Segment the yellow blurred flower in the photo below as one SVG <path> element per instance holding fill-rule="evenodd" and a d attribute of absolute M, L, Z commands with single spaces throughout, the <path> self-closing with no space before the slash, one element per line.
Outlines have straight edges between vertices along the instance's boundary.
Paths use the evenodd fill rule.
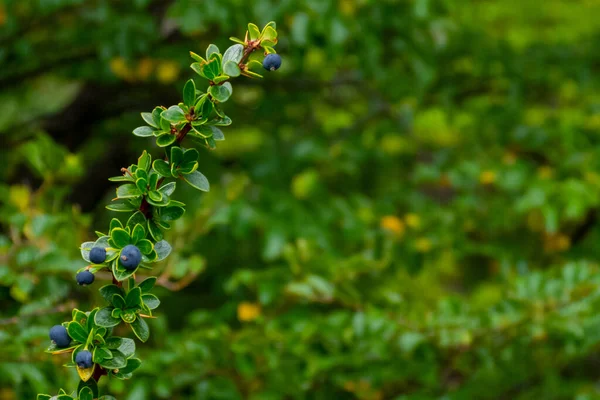
<path fill-rule="evenodd" d="M 30 203 L 30 199 L 31 195 L 30 191 L 28 187 L 23 185 L 15 185 L 10 187 L 9 196 L 10 202 L 14 205 L 22 212 L 26 211 Z"/>
<path fill-rule="evenodd" d="M 409 213 L 404 216 L 404 219 L 407 226 L 411 228 L 416 229 L 420 228 L 421 224 L 421 221 L 420 216 L 414 213 Z"/>
<path fill-rule="evenodd" d="M 134 80 L 135 76 L 133 72 L 129 67 L 125 59 L 121 57 L 117 57 L 110 60 L 109 66 L 114 75 L 120 78 L 130 81 Z"/>
<path fill-rule="evenodd" d="M 244 322 L 253 321 L 261 315 L 261 306 L 255 303 L 243 302 L 238 305 L 237 311 L 238 319 Z"/>
<path fill-rule="evenodd" d="M 503 163 L 506 165 L 514 165 L 517 159 L 517 155 L 513 152 L 511 151 L 507 151 L 503 156 Z"/>
<path fill-rule="evenodd" d="M 172 61 L 163 61 L 158 64 L 156 71 L 156 75 L 158 80 L 163 83 L 172 83 L 177 79 L 180 69 L 178 64 Z"/>
<path fill-rule="evenodd" d="M 494 171 L 488 170 L 484 170 L 486 171 L 482 171 L 479 177 L 479 180 L 481 184 L 488 185 L 493 184 L 496 180 L 496 174 Z"/>
<path fill-rule="evenodd" d="M 561 252 L 569 249 L 571 244 L 570 237 L 562 233 L 557 233 L 555 234 L 549 234 L 545 235 L 544 240 L 544 250 L 549 253 Z"/>
<path fill-rule="evenodd" d="M 153 71 L 154 67 L 154 63 L 152 59 L 148 58 L 144 58 L 139 61 L 139 62 L 137 66 L 136 75 L 137 73 L 137 78 L 141 80 L 146 80 L 149 78 Z"/>
<path fill-rule="evenodd" d="M 431 242 L 428 238 L 423 237 L 418 239 L 417 239 L 414 244 L 415 249 L 419 252 L 424 253 L 426 253 L 430 251 L 432 247 L 432 243 Z"/>
<path fill-rule="evenodd" d="M 537 173 L 540 178 L 545 180 L 550 179 L 554 176 L 554 172 L 553 168 L 550 167 L 545 165 L 538 168 Z"/>
<path fill-rule="evenodd" d="M 393 233 L 400 238 L 404 234 L 405 230 L 405 226 L 403 222 L 397 217 L 392 215 L 388 215 L 381 218 L 380 223 L 381 228 L 382 228 Z"/>

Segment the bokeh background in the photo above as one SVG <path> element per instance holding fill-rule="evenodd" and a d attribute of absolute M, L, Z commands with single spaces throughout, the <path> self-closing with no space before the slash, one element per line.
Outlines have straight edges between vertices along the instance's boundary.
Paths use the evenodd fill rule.
<path fill-rule="evenodd" d="M 179 102 L 183 83 L 192 76 L 188 51 L 202 52 L 211 41 L 225 50 L 229 36 L 243 36 L 247 22 L 277 21 L 283 67 L 261 80 L 238 79 L 226 110 L 234 122 L 216 151 L 202 150 L 200 170 L 211 180 L 211 193 L 199 195 L 191 189 L 178 192 L 189 211 L 166 236 L 176 251 L 155 272 L 160 278 L 158 319 L 150 321 L 151 340 L 137 349 L 144 363 L 131 381 L 101 380 L 102 389 L 122 400 L 155 399 L 399 399 L 600 399 L 600 279 L 598 266 L 600 231 L 600 2 L 593 0 L 230 0 L 117 1 L 103 0 L 3 0 L 0 11 L 0 399 L 20 399 L 77 387 L 76 372 L 60 367 L 65 360 L 46 354 L 48 327 L 69 318 L 71 307 L 87 310 L 101 302 L 97 289 L 102 281 L 84 289 L 75 285 L 73 272 L 84 265 L 77 248 L 115 215 L 103 207 L 114 195 L 115 185 L 106 180 L 134 161 L 144 147 L 159 155 L 151 140 L 135 137 L 130 132 L 143 123 L 138 113 Z"/>

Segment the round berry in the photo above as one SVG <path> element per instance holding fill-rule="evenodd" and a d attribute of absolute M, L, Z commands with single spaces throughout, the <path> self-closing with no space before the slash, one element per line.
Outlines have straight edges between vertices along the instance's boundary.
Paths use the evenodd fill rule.
<path fill-rule="evenodd" d="M 87 350 L 83 350 L 78 353 L 77 354 L 75 358 L 75 362 L 79 368 L 86 369 L 84 368 L 89 368 L 93 365 L 92 358 L 92 354 L 91 352 Z"/>
<path fill-rule="evenodd" d="M 55 325 L 50 329 L 49 334 L 50 339 L 60 348 L 68 347 L 70 345 L 71 339 L 68 334 L 67 330 L 64 326 L 60 325 Z"/>
<path fill-rule="evenodd" d="M 132 270 L 136 268 L 140 264 L 142 257 L 140 250 L 136 246 L 132 245 L 126 245 L 121 251 L 120 256 L 121 264 L 128 270 Z"/>
<path fill-rule="evenodd" d="M 106 258 L 106 249 L 104 248 L 99 247 L 96 247 L 92 248 L 89 254 L 89 258 L 92 263 L 96 264 L 100 264 L 104 262 Z"/>
<path fill-rule="evenodd" d="M 281 57 L 277 54 L 271 53 L 266 56 L 263 61 L 263 66 L 266 70 L 273 71 L 274 71 L 280 68 L 282 61 Z"/>
<path fill-rule="evenodd" d="M 79 285 L 83 286 L 88 285 L 93 283 L 95 278 L 94 274 L 87 270 L 86 270 L 79 272 L 76 276 L 76 280 Z"/>

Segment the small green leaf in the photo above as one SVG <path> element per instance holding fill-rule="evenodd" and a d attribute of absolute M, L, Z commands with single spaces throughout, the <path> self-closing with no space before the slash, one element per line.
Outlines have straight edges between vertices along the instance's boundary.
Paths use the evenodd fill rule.
<path fill-rule="evenodd" d="M 161 210 L 161 212 L 160 217 L 162 221 L 173 221 L 179 219 L 185 213 L 185 209 L 183 207 L 177 206 L 168 206 Z"/>
<path fill-rule="evenodd" d="M 135 208 L 131 203 L 127 202 L 116 202 L 106 205 L 106 209 L 117 212 L 130 212 L 136 210 L 136 206 Z"/>
<path fill-rule="evenodd" d="M 173 164 L 178 164 L 183 160 L 183 156 L 184 152 L 182 148 L 177 146 L 175 146 L 171 148 L 170 157 L 170 162 Z"/>
<path fill-rule="evenodd" d="M 141 137 L 148 137 L 153 136 L 154 131 L 155 130 L 148 126 L 142 126 L 133 130 L 133 134 L 136 136 Z"/>
<path fill-rule="evenodd" d="M 163 111 L 161 115 L 162 118 L 172 123 L 177 123 L 186 121 L 185 115 L 182 109 L 178 106 L 174 105 Z"/>
<path fill-rule="evenodd" d="M 148 229 L 152 237 L 155 241 L 161 241 L 163 238 L 163 232 L 153 220 L 148 220 Z"/>
<path fill-rule="evenodd" d="M 151 156 L 145 149 L 138 159 L 137 167 L 146 171 L 148 171 L 150 167 L 151 163 Z"/>
<path fill-rule="evenodd" d="M 142 194 L 135 184 L 126 184 L 118 187 L 116 191 L 117 196 L 119 199 L 132 198 L 138 197 Z"/>
<path fill-rule="evenodd" d="M 164 260 L 171 253 L 172 249 L 171 245 L 166 241 L 165 240 L 161 240 L 154 245 L 154 249 L 157 253 L 157 257 L 156 262 Z"/>
<path fill-rule="evenodd" d="M 126 307 L 129 308 L 133 308 L 138 307 L 142 304 L 141 297 L 141 289 L 138 287 L 133 287 L 127 294 L 126 299 L 125 297 Z"/>
<path fill-rule="evenodd" d="M 79 396 L 78 394 L 79 399 L 77 400 L 93 400 L 94 398 L 93 392 L 92 392 L 91 388 L 87 387 L 83 387 L 79 392 Z"/>
<path fill-rule="evenodd" d="M 141 289 L 142 293 L 148 293 L 154 286 L 157 280 L 157 278 L 153 276 L 149 277 L 140 283 L 138 286 Z M 158 246 L 160 242 L 156 244 Z"/>
<path fill-rule="evenodd" d="M 155 128 L 158 128 L 159 125 L 158 124 L 159 121 L 155 121 L 152 113 L 144 112 L 142 112 L 141 115 L 144 121 L 149 125 Z"/>
<path fill-rule="evenodd" d="M 236 77 L 240 75 L 241 71 L 237 63 L 233 61 L 228 61 L 224 64 L 223 68 L 223 72 L 227 75 L 231 77 Z"/>
<path fill-rule="evenodd" d="M 151 294 L 145 294 L 141 297 L 145 305 L 151 310 L 153 310 L 157 308 L 160 304 L 160 300 L 155 295 Z"/>
<path fill-rule="evenodd" d="M 151 253 L 153 249 L 153 247 L 152 242 L 147 239 L 142 239 L 136 244 L 142 254 L 146 254 L 147 255 Z"/>
<path fill-rule="evenodd" d="M 98 391 L 98 387 L 97 383 L 94 379 L 90 379 L 86 382 L 84 382 L 80 380 L 77 391 L 80 393 L 79 396 L 79 400 L 81 400 L 81 391 L 83 388 L 87 388 L 91 389 L 93 398 L 97 398 L 99 393 Z"/>
<path fill-rule="evenodd" d="M 139 242 L 140 240 L 144 239 L 146 235 L 145 230 L 141 224 L 136 224 L 133 229 L 132 233 L 131 234 L 132 243 L 135 244 Z"/>
<path fill-rule="evenodd" d="M 94 349 L 93 356 L 93 362 L 98 363 L 104 360 L 104 359 L 108 359 L 112 358 L 112 354 L 108 349 L 101 347 L 97 347 Z"/>
<path fill-rule="evenodd" d="M 112 305 L 117 309 L 122 309 L 126 307 L 126 302 L 124 298 L 119 294 L 114 294 L 111 300 Z"/>
<path fill-rule="evenodd" d="M 145 224 L 146 220 L 146 218 L 142 212 L 138 211 L 131 215 L 131 216 L 128 220 L 126 226 L 130 228 L 134 228 L 136 224 Z"/>
<path fill-rule="evenodd" d="M 195 103 L 196 93 L 196 89 L 194 81 L 191 79 L 186 82 L 186 83 L 183 90 L 183 98 L 184 104 L 188 106 L 189 107 L 193 106 Z"/>
<path fill-rule="evenodd" d="M 244 48 L 243 44 L 234 44 L 227 49 L 223 55 L 223 59 L 222 61 L 224 67 L 230 60 L 236 64 L 240 62 L 243 56 Z M 225 67 L 223 72 L 228 73 L 225 71 Z"/>
<path fill-rule="evenodd" d="M 216 85 L 212 86 L 209 88 L 209 92 L 214 99 L 222 103 L 227 101 L 228 100 L 232 93 L 231 84 L 228 82 L 224 83 L 226 84 L 220 85 Z M 229 86 L 225 85 L 229 84 Z"/>
<path fill-rule="evenodd" d="M 254 24 L 253 23 L 249 23 L 248 26 L 248 30 L 250 37 L 251 40 L 255 40 L 259 38 L 260 36 L 260 31 L 258 27 Z"/>
<path fill-rule="evenodd" d="M 220 62 L 218 59 L 212 59 L 206 64 L 202 67 L 202 72 L 206 78 L 212 81 L 215 77 L 219 76 L 220 74 L 221 69 Z"/>
<path fill-rule="evenodd" d="M 163 199 L 163 194 L 157 191 L 152 191 L 148 193 L 149 198 L 153 201 L 156 202 L 161 202 Z"/>
<path fill-rule="evenodd" d="M 210 187 L 209 183 L 207 179 L 203 174 L 198 171 L 194 171 L 193 173 L 183 176 L 184 180 L 193 187 L 202 191 L 209 191 Z"/>
<path fill-rule="evenodd" d="M 141 360 L 140 360 L 136 358 L 131 358 L 127 360 L 127 365 L 119 370 L 120 373 L 124 374 L 128 374 L 133 372 L 141 366 Z"/>
<path fill-rule="evenodd" d="M 221 126 L 227 126 L 231 125 L 232 121 L 229 117 L 225 116 L 225 117 L 220 119 L 216 119 L 212 121 L 210 121 L 210 125 Z"/>
<path fill-rule="evenodd" d="M 160 147 L 165 147 L 170 145 L 175 142 L 177 136 L 169 133 L 159 135 L 156 140 L 156 144 Z"/>
<path fill-rule="evenodd" d="M 207 47 L 206 54 L 206 59 L 209 60 L 211 55 L 214 53 L 219 53 L 219 50 L 217 46 L 213 44 L 211 44 Z"/>
<path fill-rule="evenodd" d="M 140 317 L 141 318 L 136 318 L 136 320 L 132 323 L 130 325 L 134 333 L 140 340 L 140 341 L 145 342 L 148 340 L 150 334 L 148 325 L 144 319 Z"/>
<path fill-rule="evenodd" d="M 147 190 L 147 186 L 148 184 L 146 179 L 142 178 L 136 180 L 136 185 L 142 194 L 146 192 Z"/>
<path fill-rule="evenodd" d="M 85 329 L 79 322 L 73 321 L 68 323 L 67 330 L 69 335 L 72 339 L 77 341 L 81 343 L 86 343 L 88 337 L 88 333 Z"/>
<path fill-rule="evenodd" d="M 125 367 L 127 364 L 127 358 L 118 350 L 111 349 L 110 351 L 112 354 L 112 358 L 106 359 L 100 364 L 103 368 L 111 370 L 112 369 L 119 369 Z"/>
<path fill-rule="evenodd" d="M 163 160 L 158 159 L 154 161 L 153 166 L 154 170 L 159 174 L 164 177 L 170 177 L 171 173 L 169 163 Z"/>
<path fill-rule="evenodd" d="M 176 187 L 176 183 L 174 182 L 170 182 L 164 185 L 159 188 L 159 192 L 164 196 L 170 196 L 174 191 Z"/>
<path fill-rule="evenodd" d="M 119 286 L 113 284 L 109 284 L 104 286 L 99 289 L 99 291 L 103 298 L 108 302 L 112 302 L 112 296 L 116 294 L 123 295 L 123 293 L 122 289 L 118 287 Z"/>
<path fill-rule="evenodd" d="M 131 237 L 127 231 L 125 229 L 121 228 L 116 228 L 111 231 L 111 238 L 115 244 L 118 248 L 122 248 L 129 244 L 131 244 Z"/>

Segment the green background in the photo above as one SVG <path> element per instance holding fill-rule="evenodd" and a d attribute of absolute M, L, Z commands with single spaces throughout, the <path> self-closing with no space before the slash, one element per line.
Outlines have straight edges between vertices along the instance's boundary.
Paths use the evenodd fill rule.
<path fill-rule="evenodd" d="M 593 0 L 376 0 L 129 1 L 3 0 L 0 11 L 0 399 L 24 399 L 77 387 L 76 372 L 60 367 L 66 359 L 46 354 L 49 327 L 70 318 L 71 308 L 89 309 L 102 303 L 97 290 L 107 277 L 99 275 L 93 287 L 77 287 L 73 272 L 85 265 L 76 247 L 104 228 L 114 214 L 104 209 L 116 186 L 106 180 L 134 161 L 144 148 L 160 156 L 152 141 L 130 134 L 142 121 L 138 113 L 178 102 L 184 82 L 193 76 L 188 50 L 201 53 L 211 41 L 225 50 L 229 36 L 242 36 L 247 23 L 277 22 L 283 66 L 260 80 L 238 79 L 226 111 L 234 121 L 215 151 L 201 150 L 200 169 L 211 181 L 211 192 L 200 195 L 192 189 L 177 192 L 188 205 L 186 214 L 166 236 L 175 252 L 154 271 L 163 285 L 156 290 L 162 303 L 151 323 L 151 339 L 137 348 L 144 363 L 131 381 L 101 380 L 101 388 L 119 399 L 399 399 L 599 399 L 600 329 L 599 223 L 600 179 L 600 2 Z"/>

